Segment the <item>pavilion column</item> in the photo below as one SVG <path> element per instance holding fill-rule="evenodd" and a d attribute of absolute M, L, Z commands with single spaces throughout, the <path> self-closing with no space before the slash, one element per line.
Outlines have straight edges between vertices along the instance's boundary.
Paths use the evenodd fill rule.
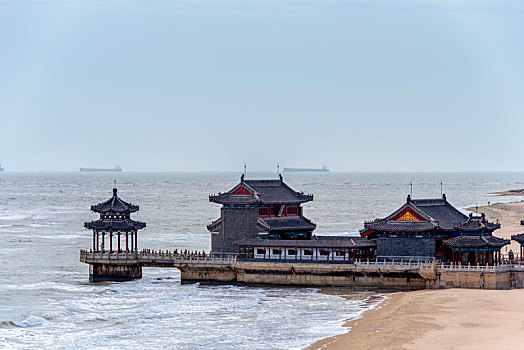
<path fill-rule="evenodd" d="M 120 243 L 121 234 L 119 230 L 118 235 L 118 252 L 122 251 L 121 250 L 121 241 Z"/>
<path fill-rule="evenodd" d="M 110 253 L 112 253 L 112 240 L 113 232 L 110 231 L 109 233 L 110 243 Z"/>
<path fill-rule="evenodd" d="M 93 233 L 93 252 L 97 251 L 96 250 L 95 247 L 96 237 L 95 239 L 96 234 L 94 230 Z"/>
<path fill-rule="evenodd" d="M 484 255 L 483 253 L 484 257 L 483 265 L 486 266 L 487 265 L 486 258 L 486 251 L 484 251 Z"/>
<path fill-rule="evenodd" d="M 100 248 L 99 241 L 99 233 L 97 230 L 96 235 L 96 251 L 99 251 L 99 246 Z"/>
<path fill-rule="evenodd" d="M 479 253 L 480 252 L 476 251 L 476 265 L 479 265 Z"/>
<path fill-rule="evenodd" d="M 131 242 L 131 249 L 133 249 L 133 233 L 130 234 Z"/>
<path fill-rule="evenodd" d="M 135 251 L 137 251 L 137 233 L 135 230 Z"/>
<path fill-rule="evenodd" d="M 101 251 L 104 251 L 105 249 L 105 235 L 106 234 L 102 233 L 102 244 Z"/>
<path fill-rule="evenodd" d="M 126 252 L 129 252 L 129 244 L 128 246 L 129 239 L 128 232 L 126 232 Z"/>

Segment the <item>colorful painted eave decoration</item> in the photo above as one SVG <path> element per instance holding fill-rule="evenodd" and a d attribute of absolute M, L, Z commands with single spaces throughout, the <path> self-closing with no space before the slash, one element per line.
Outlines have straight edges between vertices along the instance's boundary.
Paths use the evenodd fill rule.
<path fill-rule="evenodd" d="M 399 214 L 390 221 L 427 221 L 412 211 L 408 208 L 404 210 Z"/>
<path fill-rule="evenodd" d="M 246 188 L 240 187 L 236 189 L 232 194 L 233 195 L 242 195 L 246 196 L 250 195 L 250 192 L 245 189 Z"/>

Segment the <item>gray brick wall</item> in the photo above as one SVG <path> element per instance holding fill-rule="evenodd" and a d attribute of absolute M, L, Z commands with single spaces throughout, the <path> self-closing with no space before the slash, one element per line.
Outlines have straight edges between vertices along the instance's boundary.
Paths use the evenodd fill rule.
<path fill-rule="evenodd" d="M 233 242 L 249 236 L 256 236 L 258 233 L 257 225 L 258 215 L 258 207 L 243 207 L 239 208 L 227 207 L 221 207 L 222 228 L 218 234 L 212 234 L 211 245 L 211 250 L 214 255 L 227 254 L 238 254 L 238 246 L 234 245 Z"/>
<path fill-rule="evenodd" d="M 431 238 L 390 238 L 382 237 L 377 239 L 377 257 L 390 256 L 402 256 L 425 257 L 435 257 L 435 240 Z"/>

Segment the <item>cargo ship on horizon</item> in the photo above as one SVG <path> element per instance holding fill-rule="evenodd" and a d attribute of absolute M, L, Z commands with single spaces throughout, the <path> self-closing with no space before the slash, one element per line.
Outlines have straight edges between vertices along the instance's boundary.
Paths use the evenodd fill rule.
<path fill-rule="evenodd" d="M 116 165 L 115 166 L 114 168 L 80 168 L 80 172 L 122 172 L 122 168 L 120 166 Z"/>
<path fill-rule="evenodd" d="M 284 168 L 283 171 L 286 172 L 327 172 L 331 171 L 326 167 L 328 166 L 324 166 L 321 168 Z"/>

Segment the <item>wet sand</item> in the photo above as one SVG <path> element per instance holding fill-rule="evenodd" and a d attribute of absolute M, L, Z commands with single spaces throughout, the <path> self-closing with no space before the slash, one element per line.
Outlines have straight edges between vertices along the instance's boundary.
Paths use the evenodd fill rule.
<path fill-rule="evenodd" d="M 505 290 L 446 289 L 448 290 L 427 290 L 394 294 L 377 309 L 367 312 L 362 319 L 350 322 L 346 326 L 351 328 L 349 333 L 325 339 L 314 344 L 308 349 L 329 349 L 333 350 L 346 349 L 358 350 L 371 349 L 386 349 L 390 350 L 403 349 L 497 349 L 522 348 L 524 341 L 524 289 Z"/>
<path fill-rule="evenodd" d="M 524 189 L 513 189 L 515 190 L 510 190 L 498 192 L 494 192 L 490 193 L 490 194 L 502 196 L 524 196 Z"/>
<path fill-rule="evenodd" d="M 524 289 L 500 290 L 450 289 L 444 290 L 426 290 L 393 294 L 376 309 L 366 312 L 361 319 L 349 322 L 345 325 L 349 329 L 348 333 L 321 340 L 311 345 L 308 349 L 328 349 L 332 350 L 345 349 L 391 349 L 489 349 L 524 348 Z M 484 213 L 490 221 L 499 220 L 502 227 L 493 234 L 499 237 L 509 239 L 512 235 L 524 232 L 524 226 L 520 226 L 520 220 L 524 218 L 524 202 L 518 202 L 479 207 L 477 212 Z M 515 242 L 507 248 L 519 253 L 519 247 Z M 475 207 L 467 209 L 475 212 Z"/>

